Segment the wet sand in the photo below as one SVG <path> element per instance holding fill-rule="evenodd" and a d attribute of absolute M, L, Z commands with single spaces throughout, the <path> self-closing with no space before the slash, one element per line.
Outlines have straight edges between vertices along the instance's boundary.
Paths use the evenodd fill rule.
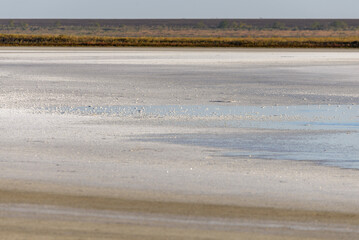
<path fill-rule="evenodd" d="M 244 156 L 224 156 L 222 147 L 194 143 L 186 144 L 167 140 L 187 135 L 203 136 L 211 134 L 219 138 L 229 136 L 256 136 L 259 142 L 266 133 L 294 138 L 292 130 L 225 126 L 217 123 L 229 122 L 225 116 L 192 116 L 131 114 L 121 116 L 114 114 L 97 114 L 64 111 L 64 107 L 108 106 L 199 105 L 230 106 L 321 105 L 326 104 L 359 105 L 358 51 L 289 50 L 222 50 L 92 49 L 18 49 L 2 48 L 0 52 L 0 168 L 0 236 L 4 239 L 240 239 L 353 239 L 358 235 L 359 215 L 359 175 L 357 170 L 325 166 L 309 161 L 268 160 Z M 333 136 L 321 129 L 304 131 L 308 135 L 320 132 L 324 137 Z M 300 135 L 303 130 L 296 130 Z"/>

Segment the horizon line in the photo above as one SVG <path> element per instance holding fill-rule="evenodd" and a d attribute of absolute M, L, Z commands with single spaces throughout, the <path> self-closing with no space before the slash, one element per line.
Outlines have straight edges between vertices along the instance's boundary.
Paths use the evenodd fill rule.
<path fill-rule="evenodd" d="M 284 18 L 278 17 L 280 18 L 276 18 L 272 17 L 274 18 L 0 18 L 0 20 L 74 20 L 72 19 L 81 20 L 227 20 L 225 19 L 232 20 L 271 20 L 275 19 L 290 20 L 359 20 L 359 18 Z"/>

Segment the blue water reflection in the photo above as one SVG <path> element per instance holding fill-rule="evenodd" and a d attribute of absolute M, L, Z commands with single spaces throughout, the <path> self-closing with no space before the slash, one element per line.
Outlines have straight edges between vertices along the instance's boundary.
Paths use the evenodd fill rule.
<path fill-rule="evenodd" d="M 46 110 L 60 112 L 66 114 L 95 115 L 108 115 L 144 119 L 166 119 L 167 124 L 193 126 L 225 128 L 263 129 L 263 131 L 247 131 L 250 133 L 226 134 L 174 134 L 170 135 L 152 134 L 136 140 L 146 141 L 167 142 L 175 144 L 194 145 L 221 149 L 221 156 L 241 159 L 250 157 L 263 159 L 298 160 L 312 161 L 322 164 L 344 168 L 352 168 L 359 169 L 359 106 L 353 105 L 334 106 L 324 105 L 292 106 L 237 106 L 205 105 L 191 106 L 170 105 L 168 106 L 98 106 L 47 108 Z"/>

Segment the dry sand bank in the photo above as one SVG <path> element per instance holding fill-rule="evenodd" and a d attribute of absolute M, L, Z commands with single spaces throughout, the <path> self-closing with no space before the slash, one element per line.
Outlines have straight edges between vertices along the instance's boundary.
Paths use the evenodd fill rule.
<path fill-rule="evenodd" d="M 349 213 L 330 211 L 302 210 L 298 208 L 251 207 L 238 205 L 206 203 L 198 195 L 196 202 L 192 195 L 192 201 L 168 201 L 168 194 L 158 194 L 151 200 L 144 200 L 151 195 L 115 190 L 110 193 L 99 189 L 91 189 L 71 187 L 67 187 L 16 181 L 6 181 L 5 189 L 16 188 L 16 190 L 2 190 L 0 200 L 2 235 L 5 239 L 17 239 L 22 237 L 28 239 L 138 239 L 142 238 L 157 239 L 180 239 L 184 237 L 191 239 L 313 239 L 353 239 L 358 233 L 359 216 L 357 212 Z M 19 190 L 25 186 L 27 190 Z M 9 187 L 13 183 L 13 187 Z"/>
<path fill-rule="evenodd" d="M 323 239 L 354 239 L 358 233 L 359 217 L 358 213 L 345 213 L 330 211 L 319 211 L 301 210 L 296 208 L 288 209 L 256 207 L 188 202 L 175 202 L 148 200 L 142 200 L 130 197 L 125 191 L 120 194 L 125 197 L 110 197 L 91 195 L 86 195 L 86 190 L 82 189 L 82 194 L 60 194 L 50 190 L 44 192 L 18 191 L 20 190 L 11 191 L 7 190 L 1 191 L 0 207 L 1 211 L 1 234 L 4 239 L 117 239 L 181 239 L 185 238 L 192 239 Z"/>

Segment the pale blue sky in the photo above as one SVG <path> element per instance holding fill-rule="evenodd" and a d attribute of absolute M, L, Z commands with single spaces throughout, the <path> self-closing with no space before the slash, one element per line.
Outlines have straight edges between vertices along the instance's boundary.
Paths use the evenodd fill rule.
<path fill-rule="evenodd" d="M 359 0 L 254 0 L 0 0 L 0 18 L 261 18 L 359 18 Z"/>

